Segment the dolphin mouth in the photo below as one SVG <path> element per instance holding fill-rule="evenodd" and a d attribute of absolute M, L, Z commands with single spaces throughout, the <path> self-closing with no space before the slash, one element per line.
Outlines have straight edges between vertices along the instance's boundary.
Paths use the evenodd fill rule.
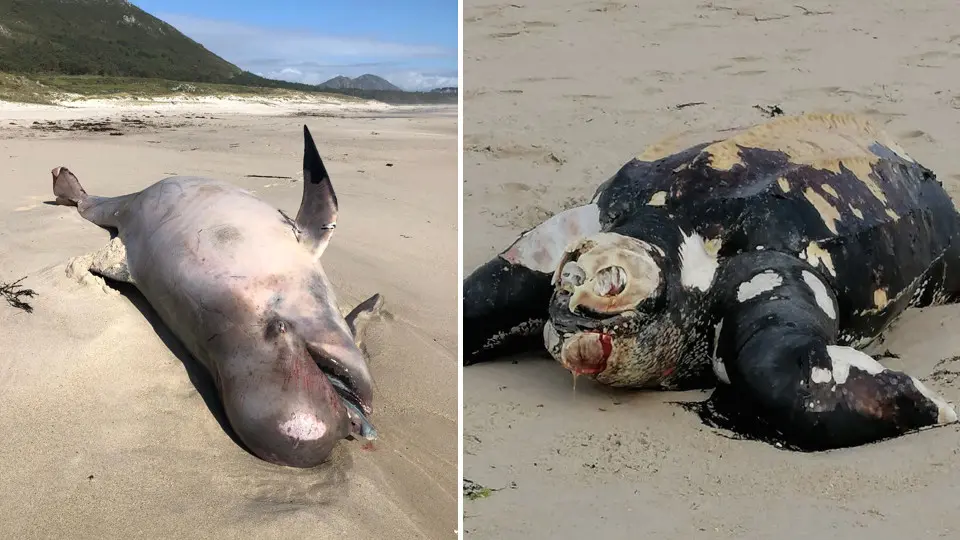
<path fill-rule="evenodd" d="M 319 369 L 327 378 L 337 393 L 340 400 L 346 409 L 351 425 L 351 431 L 348 438 L 355 436 L 369 440 L 377 439 L 377 431 L 367 418 L 372 413 L 372 408 L 369 404 L 369 393 L 367 382 L 362 373 L 354 375 L 346 366 L 335 360 L 325 353 L 322 348 L 308 344 L 306 348 Z"/>
<path fill-rule="evenodd" d="M 334 375 L 325 372 L 325 374 L 338 394 L 342 403 L 344 404 L 351 422 L 351 435 L 355 434 L 364 439 L 369 440 L 376 440 L 378 436 L 377 431 L 369 420 L 364 412 L 366 408 L 363 405 L 362 401 L 356 393 L 340 378 Z"/>

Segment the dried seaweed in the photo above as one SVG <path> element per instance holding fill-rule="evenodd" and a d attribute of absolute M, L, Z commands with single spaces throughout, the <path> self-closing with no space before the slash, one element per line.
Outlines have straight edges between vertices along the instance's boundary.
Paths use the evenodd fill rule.
<path fill-rule="evenodd" d="M 11 283 L 0 283 L 0 294 L 12 307 L 20 309 L 28 313 L 32 313 L 33 309 L 31 305 L 23 300 L 26 298 L 31 298 L 37 296 L 35 290 L 23 288 L 21 284 L 25 278 L 25 276 Z"/>

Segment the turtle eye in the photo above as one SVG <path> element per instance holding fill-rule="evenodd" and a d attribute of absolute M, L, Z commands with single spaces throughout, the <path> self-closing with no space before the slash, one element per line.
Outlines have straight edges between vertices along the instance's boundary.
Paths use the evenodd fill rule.
<path fill-rule="evenodd" d="M 585 271 L 575 262 L 571 261 L 564 264 L 564 265 L 561 271 L 560 278 L 561 288 L 572 292 L 573 289 L 583 284 L 585 277 Z"/>
<path fill-rule="evenodd" d="M 569 294 L 569 310 L 574 313 L 591 314 L 597 316 L 607 316 L 634 309 L 641 303 L 655 296 L 661 288 L 661 271 L 659 263 L 662 257 L 653 246 L 642 241 L 614 233 L 601 233 L 586 239 L 573 249 L 568 251 L 568 255 L 558 274 L 560 289 Z"/>
<path fill-rule="evenodd" d="M 601 269 L 594 278 L 594 291 L 597 295 L 606 297 L 615 296 L 623 292 L 627 283 L 627 275 L 625 269 L 619 266 L 612 266 Z"/>

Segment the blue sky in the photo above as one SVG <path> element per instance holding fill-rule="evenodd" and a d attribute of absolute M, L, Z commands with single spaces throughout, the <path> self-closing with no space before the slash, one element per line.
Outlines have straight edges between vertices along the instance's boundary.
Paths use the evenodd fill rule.
<path fill-rule="evenodd" d="M 430 89 L 443 86 L 457 86 L 458 0 L 335 1 L 307 0 L 132 0 L 138 7 L 173 25 L 185 34 L 220 56 L 244 69 L 267 77 L 316 84 L 338 75 L 356 76 L 369 72 L 384 77 L 405 90 Z"/>

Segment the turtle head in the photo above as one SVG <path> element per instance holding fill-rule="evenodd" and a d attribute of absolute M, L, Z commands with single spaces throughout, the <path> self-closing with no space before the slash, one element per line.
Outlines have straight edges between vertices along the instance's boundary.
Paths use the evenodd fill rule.
<path fill-rule="evenodd" d="M 544 342 L 553 357 L 574 374 L 586 375 L 613 386 L 642 384 L 662 376 L 662 338 L 669 340 L 667 308 L 668 301 L 667 286 L 673 265 L 659 245 L 617 232 L 602 232 L 579 240 L 568 246 L 553 275 L 554 291 L 550 306 L 550 319 L 544 327 Z"/>

